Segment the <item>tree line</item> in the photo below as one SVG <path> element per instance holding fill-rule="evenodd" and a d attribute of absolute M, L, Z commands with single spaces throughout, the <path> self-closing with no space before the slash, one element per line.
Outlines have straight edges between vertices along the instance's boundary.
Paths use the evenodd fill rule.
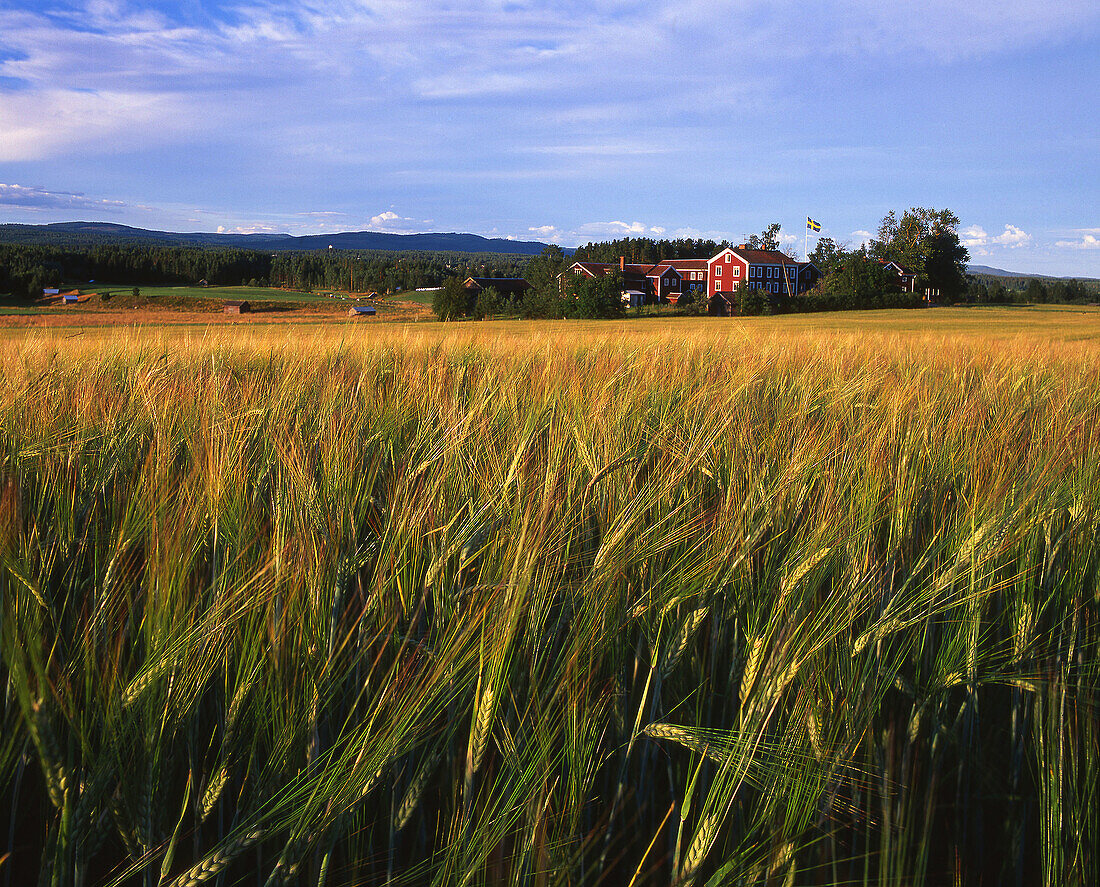
<path fill-rule="evenodd" d="M 611 318 L 622 316 L 625 310 L 621 300 L 624 280 L 617 268 L 602 276 L 594 278 L 571 275 L 559 278 L 569 263 L 560 247 L 550 246 L 527 264 L 525 277 L 530 287 L 521 295 L 508 295 L 491 286 L 475 292 L 466 289 L 462 278 L 450 277 L 433 297 L 432 309 L 441 320 L 480 319 L 500 314 L 522 317 L 526 319 Z"/>
<path fill-rule="evenodd" d="M 227 247 L 176 247 L 141 245 L 113 245 L 82 247 L 0 244 L 0 293 L 25 298 L 41 295 L 43 288 L 71 286 L 96 281 L 117 285 L 195 286 L 203 281 L 212 286 L 241 285 L 282 287 L 309 292 L 324 289 L 364 292 L 395 293 L 422 287 L 439 286 L 450 277 L 484 276 L 493 277 L 521 277 L 530 257 L 521 255 L 416 251 L 325 251 L 276 253 Z"/>

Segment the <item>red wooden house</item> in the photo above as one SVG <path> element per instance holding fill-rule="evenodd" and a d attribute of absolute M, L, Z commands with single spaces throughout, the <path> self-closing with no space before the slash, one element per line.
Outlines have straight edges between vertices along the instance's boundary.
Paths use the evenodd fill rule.
<path fill-rule="evenodd" d="M 657 304 L 677 303 L 682 290 L 682 275 L 669 261 L 654 264 L 646 273 L 647 287 L 647 302 Z"/>
<path fill-rule="evenodd" d="M 897 275 L 899 286 L 903 292 L 915 292 L 917 274 L 912 270 L 893 261 L 884 260 L 879 260 L 883 267 Z"/>
<path fill-rule="evenodd" d="M 816 280 L 816 268 L 810 263 L 801 263 L 779 251 L 752 249 L 745 244 L 737 247 L 724 249 L 708 260 L 708 291 L 712 296 L 716 293 L 733 293 L 743 281 L 752 289 L 763 290 L 774 295 L 784 295 L 793 296 L 810 288 Z"/>
<path fill-rule="evenodd" d="M 707 259 L 669 259 L 665 263 L 678 271 L 682 279 L 681 294 L 690 293 L 697 299 L 704 297 L 707 292 L 708 268 L 709 263 Z"/>

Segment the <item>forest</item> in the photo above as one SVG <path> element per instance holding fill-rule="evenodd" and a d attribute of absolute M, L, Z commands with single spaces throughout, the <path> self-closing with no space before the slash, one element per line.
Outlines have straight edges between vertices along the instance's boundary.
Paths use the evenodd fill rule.
<path fill-rule="evenodd" d="M 520 276 L 529 257 L 523 255 L 405 251 L 401 252 L 332 250 L 276 253 L 230 248 L 174 247 L 139 245 L 113 245 L 88 248 L 23 245 L 0 245 L 0 291 L 22 299 L 40 294 L 43 288 L 101 281 L 116 285 L 197 285 L 204 281 L 213 286 L 240 285 L 284 287 L 309 292 L 323 288 L 362 292 L 394 293 L 422 287 L 441 285 L 448 277 L 484 276 L 493 277 Z"/>

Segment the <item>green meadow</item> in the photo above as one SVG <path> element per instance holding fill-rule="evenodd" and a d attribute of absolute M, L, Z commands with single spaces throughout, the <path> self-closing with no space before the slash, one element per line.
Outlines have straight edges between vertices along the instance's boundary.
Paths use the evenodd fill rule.
<path fill-rule="evenodd" d="M 729 320 L 705 319 L 194 329 L 5 330 L 0 340 L 0 682 L 0 880 L 55 885 L 788 885 L 1095 884 L 1100 876 L 1100 591 L 1100 312 L 1090 309 L 949 309 Z"/>
<path fill-rule="evenodd" d="M 221 302 L 227 300 L 246 300 L 269 303 L 287 303 L 332 302 L 332 298 L 319 293 L 311 293 L 264 287 L 230 286 L 208 287 L 178 286 L 139 286 L 140 296 L 145 299 L 154 300 L 207 300 Z M 98 285 L 86 288 L 90 292 L 110 292 L 115 298 L 131 296 L 133 286 Z"/>

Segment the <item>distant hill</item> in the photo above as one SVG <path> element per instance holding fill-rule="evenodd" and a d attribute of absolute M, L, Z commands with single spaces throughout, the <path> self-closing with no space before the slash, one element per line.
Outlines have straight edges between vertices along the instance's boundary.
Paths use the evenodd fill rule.
<path fill-rule="evenodd" d="M 173 246 L 220 246 L 273 251 L 305 251 L 331 248 L 345 250 L 430 251 L 537 255 L 548 245 L 541 242 L 513 240 L 458 233 L 395 234 L 367 231 L 301 236 L 285 234 L 256 234 L 178 233 L 150 230 L 103 222 L 65 222 L 42 225 L 0 224 L 0 243 L 59 246 L 88 246 L 118 244 L 143 244 Z"/>
<path fill-rule="evenodd" d="M 1097 278 L 1077 277 L 1060 277 L 1049 275 L 1015 272 L 982 265 L 972 265 L 967 265 L 969 274 L 1018 279 L 1061 280 L 1080 280 L 1091 281 L 1098 280 Z"/>

